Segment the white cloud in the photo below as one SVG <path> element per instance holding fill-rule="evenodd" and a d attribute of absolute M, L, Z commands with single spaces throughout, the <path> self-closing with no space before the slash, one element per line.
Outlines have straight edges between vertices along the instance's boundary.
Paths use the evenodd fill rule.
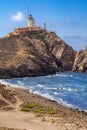
<path fill-rule="evenodd" d="M 11 20 L 14 21 L 20 21 L 24 20 L 24 14 L 23 13 L 19 11 L 19 12 L 16 13 L 18 14 L 14 14 L 11 16 Z"/>

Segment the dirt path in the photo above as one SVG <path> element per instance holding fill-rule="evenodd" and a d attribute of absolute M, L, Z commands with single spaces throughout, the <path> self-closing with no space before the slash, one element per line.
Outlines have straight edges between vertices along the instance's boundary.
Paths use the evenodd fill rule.
<path fill-rule="evenodd" d="M 14 110 L 16 111 L 20 110 L 20 107 L 23 103 L 22 99 L 21 101 L 17 96 L 16 99 L 17 101 L 15 105 L 13 105 Z"/>
<path fill-rule="evenodd" d="M 31 130 L 57 130 L 57 128 L 56 124 L 53 124 L 49 121 L 50 122 L 46 121 L 43 122 L 40 120 L 44 117 L 36 117 L 33 113 L 29 113 L 17 111 L 9 111 L 7 112 L 3 111 L 1 112 L 0 113 L 0 119 L 1 117 L 0 121 L 0 125 L 1 127 L 16 128 Z"/>

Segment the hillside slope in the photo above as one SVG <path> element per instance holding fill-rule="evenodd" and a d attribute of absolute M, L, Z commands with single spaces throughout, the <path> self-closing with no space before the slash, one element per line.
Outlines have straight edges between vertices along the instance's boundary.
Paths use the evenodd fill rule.
<path fill-rule="evenodd" d="M 58 71 L 71 70 L 73 65 L 74 61 L 75 54 L 76 52 L 62 40 L 53 32 L 41 31 L 37 31 L 39 32 L 23 32 L 25 33 L 17 36 L 14 35 L 14 36 L 7 37 L 0 39 L 0 78 L 8 78 L 17 77 L 34 76 L 38 76 L 42 75 L 53 74 L 57 72 Z"/>

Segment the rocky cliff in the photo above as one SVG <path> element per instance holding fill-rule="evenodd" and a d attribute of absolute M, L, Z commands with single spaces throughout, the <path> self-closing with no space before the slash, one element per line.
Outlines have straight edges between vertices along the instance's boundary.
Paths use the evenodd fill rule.
<path fill-rule="evenodd" d="M 78 52 L 77 53 L 75 57 L 75 59 L 73 67 L 73 71 L 83 72 L 87 72 L 87 47 L 86 45 L 85 49 Z"/>
<path fill-rule="evenodd" d="M 17 77 L 34 76 L 38 76 L 42 75 L 53 74 L 59 71 L 63 71 L 65 70 L 70 71 L 72 68 L 74 61 L 74 59 L 76 52 L 62 40 L 53 32 L 49 32 L 42 30 L 44 31 L 32 32 L 24 32 L 23 34 L 11 36 L 0 39 L 0 78 L 8 78 Z"/>

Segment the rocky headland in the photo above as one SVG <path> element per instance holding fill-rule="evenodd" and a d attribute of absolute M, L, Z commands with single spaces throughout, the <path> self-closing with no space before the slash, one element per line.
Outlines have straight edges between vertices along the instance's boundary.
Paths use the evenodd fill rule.
<path fill-rule="evenodd" d="M 45 30 L 39 30 L 41 31 L 37 31 L 25 32 L 19 35 L 15 35 L 7 37 L 0 39 L 0 78 L 8 78 L 17 77 L 34 76 L 38 76 L 42 75 L 53 74 L 59 71 L 71 71 L 73 66 L 76 53 L 76 52 L 73 48 L 68 45 L 59 37 L 53 32 L 49 32 Z"/>
<path fill-rule="evenodd" d="M 26 31 L 19 35 L 14 35 L 7 37 L 1 38 L 0 41 L 0 78 L 4 78 L 21 77 L 30 76 L 28 77 L 35 76 L 41 76 L 51 74 L 55 74 L 56 72 L 65 71 L 69 71 L 86 72 L 87 70 L 87 47 L 85 47 L 85 50 L 80 50 L 82 51 L 77 52 L 70 46 L 67 44 L 59 37 L 53 32 L 49 32 L 45 30 L 40 30 L 38 31 Z"/>

